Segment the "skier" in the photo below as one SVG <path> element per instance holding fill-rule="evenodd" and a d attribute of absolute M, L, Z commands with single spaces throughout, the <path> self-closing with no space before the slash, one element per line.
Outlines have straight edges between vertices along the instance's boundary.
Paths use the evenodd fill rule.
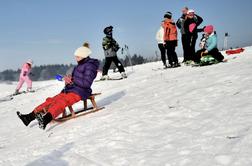
<path fill-rule="evenodd" d="M 76 50 L 74 54 L 76 60 L 78 64 L 74 69 L 71 76 L 65 76 L 64 79 L 66 85 L 64 89 L 57 95 L 51 98 L 47 98 L 45 102 L 35 108 L 31 113 L 27 114 L 22 114 L 18 111 L 17 114 L 22 121 L 26 126 L 32 121 L 36 119 L 38 120 L 40 128 L 45 129 L 48 123 L 49 123 L 64 111 L 66 106 L 70 106 L 79 101 L 87 99 L 91 95 L 92 91 L 91 86 L 96 76 L 99 65 L 99 60 L 90 58 L 91 51 L 88 43 L 81 47 Z M 43 116 L 42 113 L 44 111 L 46 112 Z"/>
<path fill-rule="evenodd" d="M 28 59 L 24 65 L 23 65 L 21 70 L 18 84 L 14 93 L 14 95 L 16 95 L 20 93 L 19 91 L 21 88 L 24 82 L 26 82 L 27 86 L 27 92 L 33 92 L 32 87 L 32 81 L 29 76 L 31 72 L 32 64 L 33 66 L 33 62 L 30 58 L 29 61 Z"/>
<path fill-rule="evenodd" d="M 164 22 L 163 20 L 159 29 L 156 34 L 156 38 L 158 45 L 159 50 L 160 50 L 162 62 L 163 62 L 164 68 L 167 68 L 168 67 L 166 63 L 166 52 L 164 38 Z"/>
<path fill-rule="evenodd" d="M 167 51 L 168 59 L 170 67 L 179 67 L 180 65 L 178 61 L 178 59 L 177 55 L 175 51 L 175 49 L 177 46 L 177 29 L 175 24 L 172 19 L 172 13 L 170 12 L 166 12 L 164 16 L 164 35 L 165 47 Z"/>
<path fill-rule="evenodd" d="M 195 49 L 196 41 L 198 37 L 198 33 L 199 31 L 197 27 L 203 22 L 203 20 L 200 16 L 196 15 L 194 10 L 188 10 L 185 22 L 184 21 L 185 38 L 185 47 L 186 49 L 184 53 L 186 58 L 184 59 L 186 60 L 185 63 L 188 64 L 192 63 L 194 60 L 195 53 Z"/>
<path fill-rule="evenodd" d="M 183 62 L 187 61 L 187 58 L 185 53 L 187 49 L 186 46 L 187 46 L 186 43 L 186 33 L 184 27 L 184 25 L 186 18 L 188 10 L 189 10 L 188 7 L 184 7 L 182 10 L 182 16 L 177 20 L 176 24 L 179 29 L 180 29 L 181 34 L 181 38 L 183 50 L 183 55 L 184 59 Z"/>
<path fill-rule="evenodd" d="M 224 57 L 219 51 L 217 47 L 217 35 L 215 31 L 214 32 L 214 27 L 211 25 L 209 25 L 204 28 L 204 33 L 205 33 L 203 38 L 201 40 L 201 44 L 200 42 L 201 49 L 197 51 L 196 55 L 195 56 L 195 61 L 196 63 L 200 63 L 200 60 L 202 56 L 206 55 L 210 55 L 219 62 L 226 61 L 224 58 Z"/>
<path fill-rule="evenodd" d="M 104 50 L 105 56 L 105 63 L 103 68 L 103 72 L 102 75 L 101 80 L 107 80 L 109 79 L 108 75 L 108 71 L 110 67 L 112 62 L 114 62 L 114 63 L 119 70 L 119 71 L 121 74 L 122 78 L 127 78 L 127 76 L 125 72 L 125 70 L 122 64 L 119 60 L 117 56 L 117 52 L 120 48 L 118 44 L 115 39 L 114 39 L 112 35 L 113 27 L 111 26 L 104 28 L 104 34 L 107 36 L 103 38 L 103 40 L 102 45 Z"/>

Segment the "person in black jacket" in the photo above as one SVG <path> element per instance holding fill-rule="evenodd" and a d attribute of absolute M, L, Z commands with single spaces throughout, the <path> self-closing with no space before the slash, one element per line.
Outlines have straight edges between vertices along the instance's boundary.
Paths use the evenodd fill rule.
<path fill-rule="evenodd" d="M 188 10 L 189 10 L 188 7 L 184 7 L 182 10 L 182 16 L 177 20 L 176 24 L 181 33 L 181 38 L 183 50 L 183 54 L 184 58 L 183 62 L 187 61 L 187 57 L 186 57 L 185 53 L 187 49 L 186 46 L 188 46 L 184 43 L 186 43 L 186 35 L 184 27 L 184 25 L 186 18 Z"/>
<path fill-rule="evenodd" d="M 197 28 L 203 21 L 203 19 L 199 16 L 195 14 L 194 10 L 188 10 L 188 11 L 185 22 L 184 23 L 185 38 L 185 49 L 186 47 L 185 54 L 185 63 L 188 63 L 189 60 L 189 64 L 192 61 L 194 61 L 195 49 L 196 42 L 198 37 L 198 32 L 202 31 Z"/>

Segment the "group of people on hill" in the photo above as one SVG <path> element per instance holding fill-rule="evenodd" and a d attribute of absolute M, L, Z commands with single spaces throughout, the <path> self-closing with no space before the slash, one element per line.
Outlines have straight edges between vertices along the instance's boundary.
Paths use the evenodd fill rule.
<path fill-rule="evenodd" d="M 182 9 L 183 15 L 178 20 L 176 24 L 173 20 L 171 12 L 166 12 L 160 28 L 157 34 L 158 46 L 160 48 L 163 64 L 165 68 L 172 67 L 179 67 L 180 64 L 175 50 L 178 44 L 177 26 L 180 30 L 182 35 L 182 43 L 184 51 L 184 63 L 192 62 L 199 63 L 203 54 L 211 54 L 217 61 L 221 62 L 224 58 L 217 48 L 217 37 L 213 25 L 209 25 L 200 30 L 198 27 L 203 21 L 201 17 L 195 14 L 195 12 L 186 7 Z M 92 52 L 88 43 L 84 43 L 83 46 L 78 48 L 74 53 L 75 58 L 77 65 L 74 69 L 71 75 L 64 76 L 65 86 L 63 90 L 58 94 L 56 96 L 47 98 L 45 102 L 36 107 L 33 111 L 28 114 L 23 114 L 17 112 L 18 116 L 26 126 L 32 121 L 36 119 L 38 120 L 40 128 L 45 129 L 48 123 L 59 116 L 66 108 L 81 100 L 86 100 L 92 93 L 91 85 L 96 77 L 99 66 L 99 61 L 89 57 Z M 124 67 L 117 57 L 117 53 L 120 48 L 119 45 L 113 37 L 113 26 L 109 26 L 104 29 L 105 38 L 104 36 L 102 44 L 105 56 L 105 63 L 103 69 L 101 80 L 105 80 L 109 79 L 108 75 L 108 71 L 112 62 L 114 62 L 121 74 L 122 78 L 127 78 Z M 32 91 L 32 83 L 29 75 L 33 63 L 32 60 L 28 60 L 23 66 L 21 72 L 19 82 L 15 93 L 18 94 L 20 89 L 25 81 L 28 85 L 27 92 Z M 201 42 L 201 49 L 195 53 L 195 45 L 198 37 L 197 33 L 203 31 L 205 32 Z M 168 56 L 169 65 L 166 64 L 166 53 Z"/>
<path fill-rule="evenodd" d="M 208 25 L 202 28 L 198 28 L 204 20 L 196 14 L 194 10 L 188 8 L 187 6 L 182 9 L 182 16 L 178 19 L 176 23 L 173 21 L 171 12 L 166 12 L 164 15 L 164 19 L 161 23 L 161 25 L 156 35 L 156 39 L 158 43 L 158 47 L 161 53 L 161 57 L 164 67 L 165 68 L 176 67 L 180 66 L 177 55 L 175 49 L 178 44 L 178 35 L 177 28 L 180 29 L 181 34 L 181 38 L 183 49 L 183 54 L 184 58 L 183 63 L 187 64 L 187 65 L 191 64 L 200 63 L 200 59 L 205 55 L 209 54 L 218 61 L 220 62 L 224 60 L 223 55 L 219 51 L 217 47 L 217 36 L 213 26 L 212 25 Z M 199 32 L 204 32 L 200 46 L 201 48 L 196 54 L 195 47 Z M 166 59 L 167 54 L 169 64 L 167 66 Z"/>

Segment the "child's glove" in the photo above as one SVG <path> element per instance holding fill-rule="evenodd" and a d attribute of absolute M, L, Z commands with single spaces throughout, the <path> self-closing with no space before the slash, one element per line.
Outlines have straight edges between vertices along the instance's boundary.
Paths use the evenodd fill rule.
<path fill-rule="evenodd" d="M 26 70 L 25 72 L 24 70 L 23 76 L 26 76 L 27 74 Z"/>
<path fill-rule="evenodd" d="M 66 85 L 71 84 L 73 84 L 72 77 L 68 75 L 69 76 L 64 76 L 63 80 L 64 80 Z"/>

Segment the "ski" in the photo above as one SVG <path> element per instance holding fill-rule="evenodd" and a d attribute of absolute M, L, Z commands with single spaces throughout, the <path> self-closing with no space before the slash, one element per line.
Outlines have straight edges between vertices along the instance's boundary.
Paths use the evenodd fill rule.
<path fill-rule="evenodd" d="M 124 78 L 108 78 L 110 79 L 100 80 L 95 80 L 94 82 L 107 81 L 113 81 L 118 80 L 122 80 Z"/>

